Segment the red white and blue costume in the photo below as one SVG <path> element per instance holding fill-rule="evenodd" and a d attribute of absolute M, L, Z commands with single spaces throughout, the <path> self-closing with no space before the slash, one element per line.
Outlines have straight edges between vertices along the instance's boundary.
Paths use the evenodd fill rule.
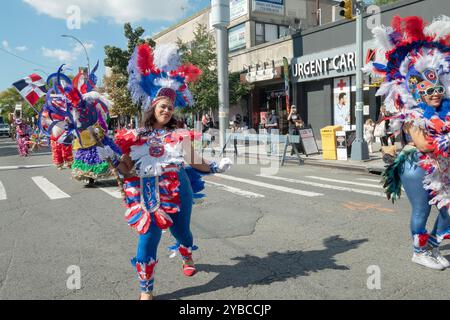
<path fill-rule="evenodd" d="M 120 153 L 118 148 L 107 135 L 108 131 L 107 122 L 109 120 L 108 101 L 98 93 L 93 91 L 96 79 L 92 74 L 87 82 L 89 86 L 81 82 L 81 75 L 76 76 L 73 83 L 70 78 L 63 74 L 62 65 L 58 72 L 49 76 L 47 83 L 51 88 L 47 93 L 46 102 L 39 116 L 39 124 L 41 131 L 50 137 L 55 148 L 68 148 L 72 154 L 72 145 L 75 152 L 75 159 L 68 158 L 66 162 L 72 162 L 72 176 L 78 180 L 96 179 L 100 177 L 109 176 L 110 172 L 109 164 L 105 161 L 101 160 L 97 153 L 97 145 L 109 145 Z"/>
<path fill-rule="evenodd" d="M 411 230 L 415 252 L 422 252 L 430 247 L 437 247 L 443 239 L 450 238 L 450 220 L 449 216 L 450 198 L 450 164 L 448 156 L 450 145 L 450 18 L 442 15 L 427 26 L 422 18 L 415 16 L 403 18 L 396 16 L 389 27 L 380 26 L 372 30 L 377 50 L 377 59 L 366 66 L 366 72 L 385 79 L 376 95 L 384 95 L 387 109 L 395 114 L 390 119 L 392 129 L 399 133 L 403 131 L 407 141 L 411 139 L 403 128 L 405 124 L 423 130 L 431 146 L 431 152 L 423 153 L 409 144 L 403 149 L 393 163 L 388 166 L 384 174 L 384 187 L 389 199 L 395 200 L 400 197 L 402 184 L 412 205 Z M 436 205 L 440 212 L 432 231 L 427 233 L 426 224 L 432 205 Z M 444 98 L 438 108 L 427 105 L 423 98 L 427 95 L 431 96 L 436 93 L 443 94 Z"/>
<path fill-rule="evenodd" d="M 150 293 L 153 289 L 154 274 L 157 260 L 157 249 L 163 229 L 169 229 L 176 241 L 176 248 L 185 262 L 192 259 L 192 251 L 196 249 L 190 227 L 190 221 L 194 196 L 204 188 L 204 184 L 199 173 L 185 164 L 183 140 L 201 138 L 201 134 L 188 130 L 140 128 L 136 130 L 124 130 L 117 133 L 115 142 L 121 149 L 123 154 L 128 154 L 134 163 L 134 176 L 124 178 L 125 204 L 127 208 L 125 218 L 130 226 L 137 231 L 139 237 L 136 255 L 131 261 L 137 272 L 141 290 Z M 145 44 L 136 48 L 128 67 L 129 77 L 129 87 L 134 102 L 142 104 L 145 111 L 154 106 L 160 98 L 169 98 L 177 108 L 192 105 L 192 96 L 185 82 L 194 81 L 200 74 L 200 70 L 191 65 L 181 65 L 176 46 L 168 45 L 158 47 L 154 50 Z M 219 166 L 212 162 L 210 166 L 212 173 L 217 172 Z"/>

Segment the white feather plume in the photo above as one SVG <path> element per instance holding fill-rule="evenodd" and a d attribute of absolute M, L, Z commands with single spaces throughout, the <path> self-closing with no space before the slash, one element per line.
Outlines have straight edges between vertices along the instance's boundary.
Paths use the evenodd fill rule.
<path fill-rule="evenodd" d="M 154 62 L 157 67 L 161 70 L 168 72 L 175 70 L 181 65 L 180 57 L 178 54 L 178 48 L 175 43 L 165 44 L 157 45 L 154 51 Z"/>
<path fill-rule="evenodd" d="M 376 48 L 380 48 L 386 51 L 388 51 L 394 48 L 394 45 L 391 40 L 389 35 L 393 32 L 393 28 L 391 27 L 386 27 L 382 25 L 376 27 L 372 29 L 372 33 L 374 37 Z"/>
<path fill-rule="evenodd" d="M 182 84 L 174 79 L 168 78 L 158 78 L 154 80 L 155 85 L 165 88 L 170 88 L 176 91 L 177 90 L 179 89 Z"/>
<path fill-rule="evenodd" d="M 401 64 L 399 68 L 401 75 L 406 76 L 409 70 L 410 65 L 411 61 L 410 57 L 408 55 Z"/>
<path fill-rule="evenodd" d="M 438 41 L 445 38 L 446 37 L 450 34 L 450 17 L 443 15 L 436 18 L 435 18 L 431 24 L 424 28 L 424 34 L 428 36 L 433 37 L 434 41 Z"/>

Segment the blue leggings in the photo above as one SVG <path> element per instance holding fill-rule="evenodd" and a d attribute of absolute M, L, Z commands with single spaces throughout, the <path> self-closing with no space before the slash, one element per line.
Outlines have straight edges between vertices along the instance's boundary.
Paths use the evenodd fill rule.
<path fill-rule="evenodd" d="M 422 252 L 429 247 L 438 247 L 441 241 L 450 234 L 450 218 L 447 207 L 441 208 L 434 225 L 432 232 L 428 234 L 426 229 L 426 225 L 431 209 L 431 205 L 428 203 L 430 199 L 428 191 L 425 190 L 423 186 L 423 180 L 426 173 L 423 169 L 418 166 L 416 162 L 406 161 L 403 168 L 404 170 L 400 177 L 405 190 L 412 207 L 411 223 L 411 232 L 414 242 L 414 252 Z"/>
<path fill-rule="evenodd" d="M 170 229 L 171 234 L 174 236 L 178 243 L 188 248 L 193 247 L 193 237 L 190 228 L 190 222 L 193 200 L 193 191 L 188 177 L 184 169 L 181 169 L 178 175 L 179 176 L 180 184 L 179 190 L 181 203 L 180 210 L 177 214 L 170 215 L 173 221 L 173 225 Z M 133 262 L 147 263 L 152 259 L 156 261 L 157 259 L 157 249 L 161 238 L 162 230 L 157 227 L 153 214 L 152 215 L 152 221 L 148 231 L 144 235 L 139 235 L 138 241 L 136 258 L 131 261 Z M 141 282 L 141 288 L 145 287 L 145 291 L 151 291 L 153 288 L 153 283 L 144 286 Z"/>

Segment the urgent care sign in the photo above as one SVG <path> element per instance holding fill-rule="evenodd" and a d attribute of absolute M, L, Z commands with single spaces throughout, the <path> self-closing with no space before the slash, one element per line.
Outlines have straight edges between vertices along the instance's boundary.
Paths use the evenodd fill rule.
<path fill-rule="evenodd" d="M 355 74 L 356 70 L 356 52 L 354 46 L 344 46 L 346 47 L 335 48 L 313 54 L 305 55 L 301 57 L 294 57 L 291 61 L 291 67 L 290 65 L 292 80 L 295 82 L 300 82 L 313 81 L 328 78 L 333 78 Z"/>

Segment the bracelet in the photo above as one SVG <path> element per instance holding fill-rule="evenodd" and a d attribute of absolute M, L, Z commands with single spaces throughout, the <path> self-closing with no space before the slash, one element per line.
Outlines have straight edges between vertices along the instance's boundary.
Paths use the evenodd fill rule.
<path fill-rule="evenodd" d="M 116 168 L 120 165 L 120 161 L 117 157 L 113 157 L 115 158 L 111 159 L 111 164 L 112 164 L 114 168 Z"/>
<path fill-rule="evenodd" d="M 219 169 L 219 168 L 216 162 L 212 161 L 209 165 L 210 169 L 210 172 L 213 173 L 217 173 Z"/>

